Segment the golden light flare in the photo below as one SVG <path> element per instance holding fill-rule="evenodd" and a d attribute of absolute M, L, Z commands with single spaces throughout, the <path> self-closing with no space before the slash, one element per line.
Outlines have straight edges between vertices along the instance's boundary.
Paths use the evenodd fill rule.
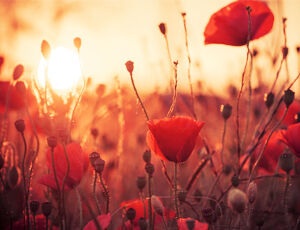
<path fill-rule="evenodd" d="M 45 87 L 45 79 L 47 78 L 51 88 L 58 92 L 71 90 L 77 86 L 80 80 L 82 74 L 81 71 L 81 67 L 79 58 L 78 53 L 69 49 L 60 46 L 52 50 L 51 55 L 48 62 L 43 58 L 41 60 L 39 64 L 38 71 L 38 83 L 43 87 Z"/>

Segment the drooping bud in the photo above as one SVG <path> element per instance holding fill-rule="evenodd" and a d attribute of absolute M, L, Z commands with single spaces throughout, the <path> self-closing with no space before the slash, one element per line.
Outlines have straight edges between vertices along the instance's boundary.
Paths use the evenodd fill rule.
<path fill-rule="evenodd" d="M 183 189 L 179 190 L 178 189 L 177 196 L 179 201 L 181 202 L 185 202 L 187 195 L 187 191 Z"/>
<path fill-rule="evenodd" d="M 235 188 L 233 189 L 231 189 L 228 194 L 228 206 L 234 211 L 240 214 L 241 213 L 243 213 L 246 207 L 247 202 L 247 198 L 245 193 L 239 189 Z"/>
<path fill-rule="evenodd" d="M 37 212 L 39 208 L 40 204 L 38 201 L 31 201 L 30 204 L 30 211 L 35 215 Z"/>
<path fill-rule="evenodd" d="M 126 214 L 127 219 L 131 221 L 133 221 L 136 216 L 136 210 L 132 208 L 128 208 L 130 209 L 127 209 Z"/>
<path fill-rule="evenodd" d="M 204 219 L 207 223 L 212 224 L 217 221 L 215 220 L 217 219 L 214 211 L 212 208 L 203 208 L 201 212 L 202 212 L 202 215 Z"/>
<path fill-rule="evenodd" d="M 105 161 L 99 157 L 99 158 L 94 161 L 94 168 L 97 173 L 101 174 L 103 172 L 105 165 Z"/>
<path fill-rule="evenodd" d="M 163 216 L 164 211 L 164 207 L 161 201 L 158 197 L 154 195 L 154 196 L 151 197 L 151 203 L 154 210 L 156 214 L 160 215 L 158 216 Z"/>
<path fill-rule="evenodd" d="M 8 172 L 8 176 L 7 180 L 8 184 L 11 189 L 16 188 L 14 187 L 18 184 L 19 176 L 18 171 L 16 167 L 17 166 L 13 166 Z"/>
<path fill-rule="evenodd" d="M 186 221 L 186 225 L 188 229 L 189 230 L 194 230 L 195 226 L 195 220 L 193 219 L 187 219 Z"/>
<path fill-rule="evenodd" d="M 128 72 L 129 72 L 131 75 L 134 69 L 134 62 L 130 61 L 127 61 L 125 64 Z"/>
<path fill-rule="evenodd" d="M 289 89 L 285 91 L 283 98 L 285 104 L 287 108 L 291 105 L 294 100 L 295 94 L 292 90 Z"/>
<path fill-rule="evenodd" d="M 52 204 L 49 202 L 44 202 L 43 204 L 42 202 L 41 209 L 42 207 L 42 212 L 45 217 L 47 217 L 51 214 L 52 208 Z"/>
<path fill-rule="evenodd" d="M 164 23 L 160 23 L 159 26 L 160 32 L 164 35 L 165 35 L 167 31 L 166 26 L 166 24 Z"/>
<path fill-rule="evenodd" d="M 286 58 L 288 54 L 289 50 L 288 47 L 284 47 L 283 46 L 282 51 L 283 58 Z"/>
<path fill-rule="evenodd" d="M 89 159 L 92 166 L 94 167 L 95 163 L 95 162 L 99 157 L 100 159 L 100 154 L 96 152 L 93 152 L 89 154 Z"/>
<path fill-rule="evenodd" d="M 146 150 L 143 154 L 143 159 L 146 163 L 150 163 L 151 159 L 151 151 L 150 150 Z"/>
<path fill-rule="evenodd" d="M 47 142 L 49 147 L 53 149 L 57 146 L 57 138 L 55 136 L 51 136 L 47 138 Z"/>
<path fill-rule="evenodd" d="M 220 110 L 223 118 L 225 119 L 223 120 L 226 120 L 231 116 L 232 112 L 232 106 L 228 104 L 224 104 L 226 105 L 222 105 Z"/>
<path fill-rule="evenodd" d="M 80 50 L 81 46 L 81 38 L 77 37 L 75 38 L 74 38 L 73 42 L 75 47 L 79 50 L 78 51 Z"/>
<path fill-rule="evenodd" d="M 20 120 L 15 121 L 15 126 L 18 132 L 23 133 L 25 129 L 25 123 L 23 119 L 18 119 Z"/>
<path fill-rule="evenodd" d="M 148 173 L 151 178 L 155 170 L 154 169 L 154 165 L 151 163 L 146 163 L 145 167 L 145 171 Z"/>
<path fill-rule="evenodd" d="M 20 64 L 18 65 L 14 68 L 13 75 L 13 80 L 18 80 L 22 75 L 24 71 L 24 66 Z"/>
<path fill-rule="evenodd" d="M 265 104 L 267 107 L 268 108 L 269 108 L 273 105 L 275 96 L 274 97 L 274 93 L 270 92 L 269 93 L 264 95 L 264 98 Z"/>
<path fill-rule="evenodd" d="M 238 187 L 240 183 L 239 177 L 237 175 L 233 175 L 231 178 L 231 182 L 234 187 Z"/>
<path fill-rule="evenodd" d="M 279 164 L 280 168 L 286 172 L 288 175 L 289 173 L 293 168 L 294 166 L 294 158 L 292 153 L 287 149 L 280 155 L 279 162 Z"/>
<path fill-rule="evenodd" d="M 249 203 L 251 203 L 251 204 L 255 201 L 257 194 L 257 183 L 256 185 L 255 181 L 252 181 L 249 185 L 247 191 L 247 195 Z"/>
<path fill-rule="evenodd" d="M 2 155 L 0 153 L 0 170 L 3 168 L 4 164 L 4 159 Z"/>
<path fill-rule="evenodd" d="M 146 184 L 146 177 L 142 176 L 138 177 L 137 176 L 136 184 L 139 190 L 142 191 L 144 188 Z"/>
<path fill-rule="evenodd" d="M 148 227 L 147 222 L 145 219 L 146 218 L 141 217 L 138 221 L 138 224 L 141 230 L 147 230 Z"/>
<path fill-rule="evenodd" d="M 18 81 L 17 83 L 16 81 L 15 87 L 16 91 L 23 97 L 26 97 L 26 87 L 24 82 L 22 81 Z"/>
<path fill-rule="evenodd" d="M 51 48 L 49 43 L 45 40 L 43 40 L 41 44 L 41 50 L 43 57 L 47 60 L 49 60 L 51 53 Z"/>

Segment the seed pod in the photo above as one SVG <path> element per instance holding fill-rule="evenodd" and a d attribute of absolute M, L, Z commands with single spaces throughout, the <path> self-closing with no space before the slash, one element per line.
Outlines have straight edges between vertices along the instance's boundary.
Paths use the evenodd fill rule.
<path fill-rule="evenodd" d="M 231 116 L 232 112 L 232 106 L 228 104 L 224 104 L 226 105 L 222 105 L 220 111 L 221 109 L 222 116 L 224 119 L 225 120 L 226 120 Z"/>
<path fill-rule="evenodd" d="M 231 179 L 231 182 L 234 187 L 238 187 L 240 183 L 239 177 L 237 175 L 233 175 Z"/>
<path fill-rule="evenodd" d="M 94 164 L 94 168 L 97 173 L 101 174 L 103 172 L 105 165 L 105 161 L 99 157 L 99 158 L 95 160 Z"/>
<path fill-rule="evenodd" d="M 257 194 L 257 183 L 256 185 L 255 181 L 252 181 L 249 185 L 247 191 L 247 195 L 249 203 L 251 203 L 251 204 L 255 201 Z"/>
<path fill-rule="evenodd" d="M 51 136 L 47 138 L 47 142 L 49 147 L 54 149 L 57 145 L 57 138 L 55 136 Z"/>
<path fill-rule="evenodd" d="M 161 201 L 158 197 L 154 195 L 154 196 L 151 197 L 151 203 L 156 214 L 160 215 L 158 216 L 163 216 L 164 211 L 164 207 Z"/>
<path fill-rule="evenodd" d="M 41 44 L 41 50 L 43 57 L 47 60 L 49 60 L 51 53 L 51 48 L 49 44 L 46 40 L 43 40 Z"/>
<path fill-rule="evenodd" d="M 154 166 L 152 163 L 147 163 L 145 166 L 145 170 L 148 174 L 151 178 L 154 172 L 155 171 Z"/>
<path fill-rule="evenodd" d="M 7 181 L 9 186 L 11 189 L 16 188 L 14 187 L 18 184 L 19 178 L 18 170 L 17 170 L 16 166 L 14 166 L 9 170 L 8 175 Z"/>
<path fill-rule="evenodd" d="M 130 209 L 127 209 L 126 214 L 127 219 L 131 221 L 133 221 L 136 216 L 136 210 L 132 208 L 128 208 Z"/>
<path fill-rule="evenodd" d="M 20 120 L 15 121 L 15 126 L 18 132 L 23 133 L 25 129 L 25 123 L 23 119 L 18 119 Z"/>
<path fill-rule="evenodd" d="M 246 207 L 247 199 L 246 194 L 242 191 L 240 189 L 234 188 L 235 189 L 231 189 L 228 194 L 228 206 L 234 211 L 240 214 L 243 213 Z"/>
<path fill-rule="evenodd" d="M 93 152 L 89 154 L 89 159 L 92 166 L 95 167 L 95 162 L 99 157 L 100 159 L 100 154 L 96 152 Z"/>
<path fill-rule="evenodd" d="M 46 217 L 47 217 L 51 214 L 52 208 L 52 204 L 49 202 L 46 202 L 42 203 L 42 207 L 41 205 L 43 215 Z"/>
<path fill-rule="evenodd" d="M 160 32 L 164 35 L 165 35 L 167 31 L 166 26 L 166 24 L 164 23 L 160 23 L 159 26 Z"/>
<path fill-rule="evenodd" d="M 217 219 L 214 211 L 212 208 L 203 208 L 202 211 L 202 215 L 204 219 L 207 223 L 212 224 L 215 222 L 216 222 Z"/>
<path fill-rule="evenodd" d="M 292 153 L 287 149 L 286 149 L 282 155 L 281 153 L 279 160 L 279 164 L 280 168 L 286 172 L 288 175 L 291 169 L 292 170 L 294 166 L 294 158 Z"/>
<path fill-rule="evenodd" d="M 13 75 L 13 80 L 18 80 L 22 75 L 24 71 L 24 66 L 20 64 L 18 65 L 14 68 Z"/>
<path fill-rule="evenodd" d="M 81 46 L 81 38 L 77 37 L 75 38 L 74 38 L 73 42 L 75 47 L 79 50 L 80 50 Z"/>
<path fill-rule="evenodd" d="M 283 97 L 284 103 L 285 103 L 287 108 L 291 105 L 294 100 L 295 94 L 292 90 L 288 89 L 289 90 L 286 90 Z"/>
<path fill-rule="evenodd" d="M 143 218 L 140 218 L 138 221 L 139 226 L 141 230 L 147 230 L 148 227 L 147 222 L 145 219 L 145 218 L 141 217 Z"/>
<path fill-rule="evenodd" d="M 127 61 L 125 64 L 128 72 L 129 72 L 131 75 L 134 69 L 134 62 L 130 61 Z"/>
<path fill-rule="evenodd" d="M 288 54 L 289 50 L 288 47 L 284 47 L 283 46 L 282 51 L 283 58 L 286 58 Z"/>
<path fill-rule="evenodd" d="M 275 96 L 274 93 L 270 92 L 269 93 L 264 95 L 264 98 L 265 104 L 267 107 L 268 108 L 269 108 L 273 105 Z"/>
<path fill-rule="evenodd" d="M 92 128 L 91 130 L 91 134 L 96 140 L 97 136 L 98 138 L 99 132 L 97 128 Z"/>
<path fill-rule="evenodd" d="M 144 188 L 146 184 L 146 177 L 142 176 L 141 177 L 137 177 L 136 184 L 139 190 L 142 191 Z"/>
<path fill-rule="evenodd" d="M 37 212 L 39 208 L 40 204 L 38 201 L 31 201 L 30 204 L 30 211 L 35 215 Z"/>
<path fill-rule="evenodd" d="M 150 150 L 146 150 L 143 154 L 143 159 L 146 163 L 150 163 L 151 159 L 151 151 Z"/>

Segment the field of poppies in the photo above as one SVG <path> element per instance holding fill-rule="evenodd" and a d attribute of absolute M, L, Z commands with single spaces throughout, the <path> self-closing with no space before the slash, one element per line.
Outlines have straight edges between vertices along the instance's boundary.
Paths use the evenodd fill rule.
<path fill-rule="evenodd" d="M 210 230 L 237 229 L 300 229 L 300 101 L 296 99 L 300 94 L 295 91 L 300 73 L 296 76 L 290 76 L 287 61 L 290 52 L 296 52 L 300 57 L 300 46 L 295 49 L 287 47 L 286 18 L 282 19 L 282 33 L 285 41 L 280 45 L 281 52 L 279 56 L 269 58 L 265 67 L 270 69 L 269 82 L 259 81 L 261 77 L 255 61 L 264 56 L 264 51 L 252 46 L 252 41 L 268 35 L 273 28 L 275 16 L 265 2 L 254 0 L 241 0 L 233 2 L 211 15 L 204 32 L 205 44 L 215 44 L 244 47 L 246 59 L 240 77 L 240 86 L 229 85 L 226 90 L 227 95 L 220 96 L 202 92 L 202 84 L 192 85 L 191 62 L 186 12 L 181 14 L 185 33 L 185 42 L 188 64 L 186 73 L 189 83 L 188 93 L 178 91 L 178 61 L 171 58 L 167 25 L 162 22 L 157 26 L 166 44 L 171 72 L 170 83 L 167 93 L 152 92 L 144 95 L 135 84 L 135 60 L 128 60 L 124 66 L 132 87 L 123 86 L 117 77 L 115 81 L 115 90 L 107 90 L 108 86 L 100 83 L 94 88 L 89 78 L 82 85 L 62 94 L 53 87 L 47 72 L 52 51 L 50 42 L 41 39 L 41 53 L 45 62 L 45 73 L 44 86 L 35 81 L 22 80 L 25 67 L 21 64 L 14 66 L 10 81 L 0 81 L 0 229 L 61 229 L 65 230 L 74 229 L 92 230 L 97 229 L 150 229 Z M 74 41 L 74 46 L 80 56 L 80 48 L 85 45 L 78 36 Z M 0 74 L 6 60 L 0 56 Z M 259 82 L 254 86 L 253 79 Z"/>

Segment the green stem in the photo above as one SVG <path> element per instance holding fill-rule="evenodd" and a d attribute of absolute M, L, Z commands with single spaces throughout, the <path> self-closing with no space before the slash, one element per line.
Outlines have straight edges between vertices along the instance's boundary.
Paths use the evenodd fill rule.
<path fill-rule="evenodd" d="M 79 222 L 80 220 L 79 228 L 82 229 L 83 227 L 82 228 L 83 224 L 83 218 L 82 207 L 80 195 L 78 188 L 76 187 L 75 189 L 77 201 L 78 202 L 79 214 L 79 219 L 80 217 Z"/>
<path fill-rule="evenodd" d="M 93 193 L 95 202 L 98 212 L 99 215 L 101 215 L 101 211 L 97 197 L 96 190 L 97 174 L 97 173 L 98 172 L 94 171 L 95 175 L 94 176 L 93 189 Z"/>

